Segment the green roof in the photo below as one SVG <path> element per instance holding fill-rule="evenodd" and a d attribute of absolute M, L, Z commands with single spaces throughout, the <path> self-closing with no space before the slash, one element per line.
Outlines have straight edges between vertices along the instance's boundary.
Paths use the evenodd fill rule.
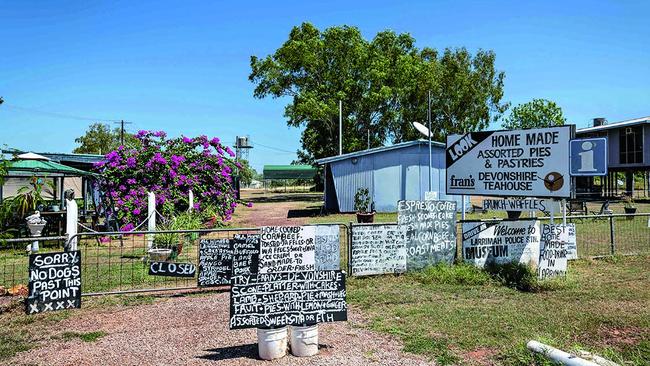
<path fill-rule="evenodd" d="M 58 163 L 51 161 L 18 159 L 20 160 L 13 160 L 8 162 L 7 171 L 8 169 L 7 176 L 25 175 L 58 176 L 81 176 L 92 175 L 92 173 L 81 170 Z"/>
<path fill-rule="evenodd" d="M 317 172 L 317 168 L 309 165 L 265 165 L 263 171 L 263 179 L 313 179 Z"/>

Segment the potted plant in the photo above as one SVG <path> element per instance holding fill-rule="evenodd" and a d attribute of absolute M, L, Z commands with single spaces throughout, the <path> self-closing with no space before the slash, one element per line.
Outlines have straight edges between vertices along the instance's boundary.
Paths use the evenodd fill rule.
<path fill-rule="evenodd" d="M 160 233 L 155 235 L 154 233 L 153 248 L 148 251 L 149 257 L 151 261 L 163 261 L 172 260 L 176 258 L 182 249 L 182 243 L 180 240 L 178 233 Z M 161 225 L 156 229 L 161 231 L 172 230 L 171 225 Z"/>
<path fill-rule="evenodd" d="M 370 197 L 368 188 L 359 188 L 355 195 L 354 207 L 356 212 L 357 222 L 360 223 L 372 223 L 374 220 L 375 211 L 371 209 Z"/>
<path fill-rule="evenodd" d="M 634 206 L 634 201 L 633 196 L 629 195 L 625 197 L 624 202 L 624 209 L 626 214 L 635 214 L 637 209 L 635 205 Z"/>

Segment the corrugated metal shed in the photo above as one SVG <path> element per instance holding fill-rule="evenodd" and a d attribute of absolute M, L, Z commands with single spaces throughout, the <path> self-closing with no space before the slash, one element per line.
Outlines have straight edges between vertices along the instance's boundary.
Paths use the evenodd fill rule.
<path fill-rule="evenodd" d="M 326 209 L 331 212 L 354 212 L 354 196 L 359 188 L 369 188 L 377 212 L 396 212 L 397 201 L 405 199 L 412 200 L 423 200 L 426 191 L 428 191 L 429 155 L 428 140 L 417 140 L 384 147 L 371 149 L 317 160 L 319 164 L 326 166 L 325 173 L 325 199 Z M 432 191 L 437 192 L 440 199 L 458 200 L 460 208 L 460 196 L 445 196 L 445 145 L 434 141 L 432 148 Z"/>

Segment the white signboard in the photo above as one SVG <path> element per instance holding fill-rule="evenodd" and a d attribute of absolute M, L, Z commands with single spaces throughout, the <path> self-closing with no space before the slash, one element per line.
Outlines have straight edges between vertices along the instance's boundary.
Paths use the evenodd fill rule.
<path fill-rule="evenodd" d="M 540 255 L 538 269 L 538 277 L 541 279 L 556 277 L 566 275 L 567 267 L 567 253 L 568 232 L 567 228 L 561 225 L 547 224 L 543 224 L 540 245 Z"/>
<path fill-rule="evenodd" d="M 405 229 L 397 225 L 385 224 L 387 225 L 365 225 L 353 226 L 352 232 L 351 255 L 351 275 L 355 276 L 359 276 L 392 273 L 401 273 L 406 272 L 407 263 L 406 254 Z"/>
<path fill-rule="evenodd" d="M 260 228 L 260 238 L 259 273 L 297 272 L 302 271 L 315 271 L 315 242 L 316 226 L 268 226 Z"/>
<path fill-rule="evenodd" d="M 487 210 L 504 211 L 536 211 L 554 213 L 560 213 L 561 210 L 559 201 L 554 201 L 550 199 L 483 199 L 483 208 Z"/>
<path fill-rule="evenodd" d="M 540 250 L 540 225 L 538 220 L 523 220 L 519 221 L 485 222 L 466 222 L 462 224 L 463 256 L 464 261 L 482 268 L 489 261 L 500 264 L 507 263 L 514 261 L 536 267 L 538 263 Z"/>
<path fill-rule="evenodd" d="M 571 198 L 571 189 L 569 143 L 574 126 L 562 126 L 550 128 L 506 131 L 485 131 L 473 132 L 462 135 L 452 135 L 447 137 L 446 162 L 446 194 L 475 195 Z"/>

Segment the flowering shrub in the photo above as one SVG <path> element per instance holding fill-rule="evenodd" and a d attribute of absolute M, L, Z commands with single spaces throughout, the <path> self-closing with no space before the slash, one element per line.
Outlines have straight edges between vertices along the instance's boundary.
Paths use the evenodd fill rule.
<path fill-rule="evenodd" d="M 95 164 L 96 171 L 102 175 L 97 183 L 113 204 L 114 211 L 123 231 L 133 230 L 137 224 L 146 219 L 147 211 L 147 192 L 156 193 L 156 208 L 164 217 L 170 217 L 189 207 L 188 193 L 191 189 L 194 194 L 194 210 L 199 212 L 208 209 L 216 215 L 222 222 L 230 220 L 237 203 L 233 182 L 233 172 L 240 164 L 231 159 L 235 155 L 229 147 L 223 146 L 218 138 L 208 139 L 205 135 L 193 138 L 185 137 L 166 139 L 166 133 L 162 131 L 139 131 L 135 136 L 139 142 L 135 148 L 122 146 L 106 155 L 103 160 Z"/>

